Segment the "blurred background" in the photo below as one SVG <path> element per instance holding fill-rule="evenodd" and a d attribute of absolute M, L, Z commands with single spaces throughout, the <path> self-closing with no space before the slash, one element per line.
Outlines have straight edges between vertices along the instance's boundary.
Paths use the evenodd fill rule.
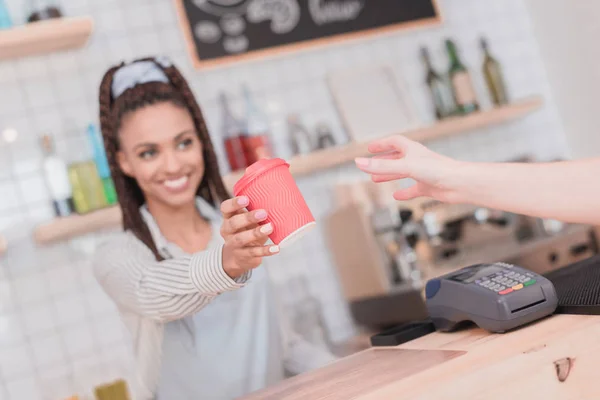
<path fill-rule="evenodd" d="M 342 1 L 274 1 L 82 0 L 44 1 L 0 0 L 0 347 L 0 400 L 92 398 L 97 387 L 130 380 L 132 367 L 128 337 L 116 309 L 92 277 L 90 259 L 97 244 L 119 230 L 120 216 L 98 135 L 98 86 L 107 67 L 144 56 L 166 55 L 185 75 L 202 109 L 219 156 L 220 168 L 230 186 L 259 149 L 287 160 L 320 227 L 266 264 L 290 319 L 306 338 L 343 356 L 363 347 L 369 333 L 424 315 L 421 292 L 425 279 L 480 261 L 509 261 L 537 271 L 548 271 L 597 252 L 596 227 L 567 224 L 463 205 L 450 206 L 424 200 L 399 204 L 390 197 L 397 184 L 372 186 L 353 164 L 354 157 L 366 154 L 366 140 L 402 132 L 447 155 L 464 160 L 533 162 L 596 156 L 600 149 L 600 114 L 594 109 L 600 82 L 597 45 L 600 5 L 591 1 L 575 6 L 566 0 L 449 0 L 400 2 L 348 0 Z M 236 143 L 246 143 L 247 152 L 233 152 Z"/>

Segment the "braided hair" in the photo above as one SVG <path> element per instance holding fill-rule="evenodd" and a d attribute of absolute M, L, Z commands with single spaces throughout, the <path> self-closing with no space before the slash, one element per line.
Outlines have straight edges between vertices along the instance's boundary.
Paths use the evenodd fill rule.
<path fill-rule="evenodd" d="M 174 65 L 165 66 L 154 58 L 145 58 L 134 61 L 153 61 L 166 75 L 171 83 L 155 82 L 142 83 L 128 89 L 114 100 L 112 96 L 112 83 L 115 72 L 126 64 L 122 63 L 109 69 L 105 74 L 100 85 L 99 102 L 100 125 L 107 157 L 123 218 L 123 230 L 129 230 L 150 249 L 158 261 L 162 259 L 153 240 L 149 229 L 143 219 L 139 209 L 145 203 L 144 195 L 136 180 L 124 174 L 117 161 L 117 154 L 119 150 L 119 139 L 118 134 L 123 117 L 129 113 L 150 105 L 165 102 L 169 102 L 177 106 L 188 109 L 193 119 L 197 135 L 202 145 L 203 157 L 205 164 L 205 172 L 196 193 L 218 210 L 220 203 L 230 197 L 219 171 L 218 161 L 199 106 L 185 79 Z"/>

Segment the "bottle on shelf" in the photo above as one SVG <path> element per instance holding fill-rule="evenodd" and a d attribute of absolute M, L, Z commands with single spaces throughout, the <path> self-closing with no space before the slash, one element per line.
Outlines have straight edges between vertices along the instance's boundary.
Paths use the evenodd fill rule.
<path fill-rule="evenodd" d="M 317 149 L 323 149 L 336 146 L 336 141 L 333 135 L 333 133 L 329 125 L 325 122 L 321 122 L 317 124 L 316 129 L 317 143 L 316 145 Z"/>
<path fill-rule="evenodd" d="M 251 164 L 263 158 L 268 158 L 272 157 L 271 144 L 269 138 L 269 132 L 270 130 L 268 121 L 266 117 L 258 107 L 255 102 L 247 86 L 243 85 L 243 91 L 246 108 L 245 135 L 244 140 L 244 148 L 246 153 L 247 161 Z"/>
<path fill-rule="evenodd" d="M 493 104 L 497 106 L 507 104 L 508 102 L 508 97 L 505 85 L 502 71 L 500 63 L 490 54 L 488 43 L 485 38 L 481 38 L 479 43 L 484 54 L 484 59 L 482 68 L 488 90 L 492 99 Z"/>
<path fill-rule="evenodd" d="M 231 171 L 235 171 L 243 169 L 249 165 L 244 148 L 244 128 L 241 122 L 233 114 L 226 94 L 222 92 L 220 95 L 220 99 L 222 114 L 222 124 L 221 129 L 223 137 L 226 154 Z"/>
<path fill-rule="evenodd" d="M 55 215 L 58 217 L 64 217 L 70 215 L 74 210 L 72 186 L 69 179 L 68 168 L 64 160 L 56 154 L 53 141 L 49 134 L 44 134 L 41 139 L 44 154 L 43 163 L 43 170 L 46 182 L 53 204 Z"/>
<path fill-rule="evenodd" d="M 117 201 L 117 196 L 107 159 L 101 136 L 98 130 L 94 124 L 89 124 L 87 130 L 88 138 L 91 144 L 94 161 L 95 162 L 99 177 L 102 181 L 103 189 L 107 205 L 114 205 Z"/>
<path fill-rule="evenodd" d="M 75 209 L 78 214 L 83 214 L 106 207 L 108 205 L 106 199 L 104 192 L 104 188 L 94 161 L 89 160 L 70 164 L 68 169 L 69 177 L 73 190 L 73 196 Z"/>
<path fill-rule="evenodd" d="M 0 0 L 0 30 L 3 29 L 7 29 L 12 27 L 13 25 L 11 17 L 7 6 L 5 0 Z"/>
<path fill-rule="evenodd" d="M 290 114 L 287 119 L 289 142 L 293 155 L 309 154 L 315 149 L 315 145 L 313 143 L 313 139 L 310 133 L 304 124 L 300 120 L 299 114 Z"/>
<path fill-rule="evenodd" d="M 473 85 L 471 76 L 467 68 L 461 60 L 455 43 L 448 38 L 445 43 L 450 61 L 449 73 L 448 73 L 452 88 L 455 101 L 457 106 L 457 110 L 459 114 L 467 114 L 479 110 L 479 106 Z"/>
<path fill-rule="evenodd" d="M 456 105 L 451 88 L 450 83 L 437 73 L 432 64 L 429 52 L 426 47 L 421 47 L 421 53 L 422 59 L 425 65 L 426 71 L 426 76 L 425 80 L 428 87 L 435 111 L 436 119 L 442 119 L 452 115 L 456 112 Z"/>

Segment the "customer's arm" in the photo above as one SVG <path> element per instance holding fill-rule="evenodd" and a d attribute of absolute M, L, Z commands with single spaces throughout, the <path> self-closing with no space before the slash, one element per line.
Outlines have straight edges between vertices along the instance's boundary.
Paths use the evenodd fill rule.
<path fill-rule="evenodd" d="M 407 178 L 415 180 L 416 184 L 408 188 L 397 191 L 393 196 L 400 201 L 422 196 L 431 197 L 441 201 L 455 203 L 466 203 L 533 216 L 558 219 L 567 222 L 600 224 L 600 159 L 592 159 L 546 163 L 481 163 L 458 161 L 433 152 L 421 144 L 402 136 L 396 136 L 372 142 L 369 146 L 369 150 L 376 157 L 356 159 L 356 165 L 362 170 L 370 174 L 375 182 L 379 182 Z"/>
<path fill-rule="evenodd" d="M 456 186 L 455 191 L 456 201 L 475 204 L 522 214 L 546 218 L 552 218 L 568 222 L 600 224 L 600 158 L 583 160 L 543 163 L 520 164 L 516 163 L 461 163 L 456 171 Z"/>
<path fill-rule="evenodd" d="M 118 305 L 131 311 L 162 322 L 183 318 L 200 310 L 221 293 L 241 288 L 252 272 L 250 271 L 234 280 L 224 272 L 222 264 L 222 245 L 188 256 L 157 262 L 151 250 L 131 233 L 127 232 L 99 247 L 94 258 L 94 273 L 101 286 Z"/>

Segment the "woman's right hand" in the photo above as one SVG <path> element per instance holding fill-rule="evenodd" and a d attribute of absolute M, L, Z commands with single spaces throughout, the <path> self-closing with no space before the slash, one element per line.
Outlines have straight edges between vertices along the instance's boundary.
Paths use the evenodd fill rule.
<path fill-rule="evenodd" d="M 234 279 L 259 266 L 262 262 L 263 257 L 279 253 L 279 247 L 274 245 L 265 245 L 268 239 L 268 235 L 272 233 L 273 228 L 270 223 L 261 225 L 258 224 L 267 218 L 266 210 L 256 210 L 249 212 L 245 208 L 248 204 L 248 197 L 242 196 L 229 199 L 221 203 L 221 211 L 224 217 L 220 232 L 225 242 L 223 249 L 223 267 L 225 272 Z"/>
<path fill-rule="evenodd" d="M 440 201 L 450 203 L 460 201 L 457 190 L 460 180 L 458 172 L 462 165 L 465 164 L 432 151 L 420 143 L 416 142 L 401 135 L 398 135 L 370 142 L 367 150 L 375 156 L 368 158 L 357 158 L 355 162 L 358 168 L 369 174 L 374 182 L 382 182 L 410 178 L 416 181 L 415 185 L 394 192 L 394 198 L 398 200 L 407 200 L 423 196 L 430 197 Z"/>

